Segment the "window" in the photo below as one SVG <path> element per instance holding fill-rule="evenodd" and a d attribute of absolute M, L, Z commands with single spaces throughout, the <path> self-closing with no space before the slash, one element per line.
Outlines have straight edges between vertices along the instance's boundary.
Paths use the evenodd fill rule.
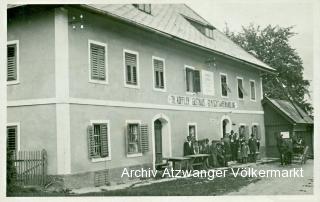
<path fill-rule="evenodd" d="M 141 153 L 140 146 L 140 131 L 139 124 L 137 123 L 129 123 L 127 126 L 127 139 L 128 143 L 127 152 L 130 156 L 130 154 L 134 154 Z"/>
<path fill-rule="evenodd" d="M 134 6 L 140 10 L 149 14 L 151 14 L 151 4 L 133 4 Z"/>
<path fill-rule="evenodd" d="M 250 80 L 250 98 L 253 102 L 254 101 L 256 100 L 256 96 L 255 81 L 254 80 Z"/>
<path fill-rule="evenodd" d="M 9 125 L 11 126 L 7 126 L 7 146 L 8 152 L 15 151 L 19 150 L 18 149 L 17 138 L 18 140 L 18 125 Z"/>
<path fill-rule="evenodd" d="M 12 41 L 7 43 L 7 78 L 8 84 L 15 84 L 19 83 L 19 41 Z"/>
<path fill-rule="evenodd" d="M 209 27 L 206 27 L 205 30 L 205 35 L 210 38 L 213 39 L 214 38 L 213 35 L 213 28 Z"/>
<path fill-rule="evenodd" d="M 196 124 L 194 123 L 188 123 L 188 136 L 190 136 L 195 140 L 197 140 L 197 131 Z"/>
<path fill-rule="evenodd" d="M 185 19 L 201 33 L 207 37 L 212 39 L 214 38 L 213 34 L 213 30 L 215 29 L 212 25 L 202 22 L 186 16 L 184 16 Z"/>
<path fill-rule="evenodd" d="M 90 82 L 99 83 L 107 83 L 107 46 L 106 44 L 90 40 L 89 41 L 89 57 L 90 69 L 89 80 Z"/>
<path fill-rule="evenodd" d="M 133 87 L 137 88 L 139 87 L 138 68 L 138 53 L 136 52 L 125 50 L 124 53 L 125 72 L 125 86 L 128 87 Z"/>
<path fill-rule="evenodd" d="M 164 68 L 164 60 L 160 58 L 153 57 L 153 61 L 154 77 L 154 89 L 157 90 L 161 90 L 165 91 L 165 80 L 164 75 L 165 77 Z"/>
<path fill-rule="evenodd" d="M 197 70 L 192 69 L 194 68 L 186 67 L 186 72 L 185 70 L 186 76 L 186 88 L 187 92 L 190 92 L 197 93 L 201 91 L 200 82 L 200 72 L 201 71 Z"/>
<path fill-rule="evenodd" d="M 231 92 L 228 86 L 227 81 L 227 75 L 222 73 L 220 75 L 221 89 L 221 93 L 222 97 L 228 97 L 228 92 Z"/>
<path fill-rule="evenodd" d="M 141 154 L 149 151 L 149 136 L 148 125 L 146 124 L 141 124 L 141 121 L 137 120 L 127 120 L 126 123 L 126 149 L 127 157 L 138 157 L 143 155 Z"/>
<path fill-rule="evenodd" d="M 88 127 L 88 132 L 89 152 L 89 158 L 94 162 L 102 160 L 110 160 L 111 158 L 111 151 L 110 138 L 109 121 L 102 120 L 104 121 L 91 121 L 91 123 Z"/>
<path fill-rule="evenodd" d="M 259 129 L 258 126 L 259 128 L 258 124 L 253 124 L 252 127 L 252 134 L 253 134 L 255 138 L 260 139 Z"/>
<path fill-rule="evenodd" d="M 239 77 L 237 79 L 238 97 L 239 99 L 243 99 L 244 97 L 245 92 L 243 86 L 243 79 Z"/>

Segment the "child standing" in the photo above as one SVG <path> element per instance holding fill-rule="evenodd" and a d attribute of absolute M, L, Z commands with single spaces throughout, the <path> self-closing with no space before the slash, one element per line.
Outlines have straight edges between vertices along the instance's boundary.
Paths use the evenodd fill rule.
<path fill-rule="evenodd" d="M 242 156 L 242 163 L 247 163 L 248 156 L 249 152 L 249 147 L 247 143 L 245 141 L 242 145 L 242 150 L 241 148 L 242 152 L 241 150 Z"/>

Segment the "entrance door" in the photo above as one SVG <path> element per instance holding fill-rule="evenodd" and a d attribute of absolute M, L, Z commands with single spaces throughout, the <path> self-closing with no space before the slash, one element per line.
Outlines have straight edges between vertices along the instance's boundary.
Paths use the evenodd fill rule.
<path fill-rule="evenodd" d="M 155 152 L 156 156 L 155 154 L 156 159 L 155 163 L 157 164 L 162 163 L 162 124 L 160 120 L 156 120 L 154 123 L 155 139 Z"/>
<path fill-rule="evenodd" d="M 226 120 L 223 120 L 223 137 L 225 137 L 226 133 L 226 128 L 228 120 L 224 119 Z"/>

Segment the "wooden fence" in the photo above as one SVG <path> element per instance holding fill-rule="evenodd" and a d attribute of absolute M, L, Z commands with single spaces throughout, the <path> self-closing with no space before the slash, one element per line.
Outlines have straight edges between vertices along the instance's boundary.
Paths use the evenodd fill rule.
<path fill-rule="evenodd" d="M 24 186 L 45 186 L 45 184 L 47 180 L 47 152 L 44 150 L 40 151 L 17 151 L 19 152 L 13 154 L 13 162 L 16 169 L 16 180 L 17 184 Z"/>

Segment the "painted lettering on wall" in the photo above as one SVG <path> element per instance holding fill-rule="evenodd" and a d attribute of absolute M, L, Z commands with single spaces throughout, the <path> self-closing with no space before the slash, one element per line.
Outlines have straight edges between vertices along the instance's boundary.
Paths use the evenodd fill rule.
<path fill-rule="evenodd" d="M 169 95 L 168 98 L 168 103 L 174 105 L 179 105 L 192 106 L 199 107 L 218 108 L 237 108 L 236 102 L 232 101 L 220 100 L 215 99 L 203 98 L 189 96 Z"/>
<path fill-rule="evenodd" d="M 206 95 L 214 95 L 214 77 L 213 72 L 203 70 L 201 71 L 202 73 L 202 78 L 201 76 L 203 90 L 203 94 Z"/>

